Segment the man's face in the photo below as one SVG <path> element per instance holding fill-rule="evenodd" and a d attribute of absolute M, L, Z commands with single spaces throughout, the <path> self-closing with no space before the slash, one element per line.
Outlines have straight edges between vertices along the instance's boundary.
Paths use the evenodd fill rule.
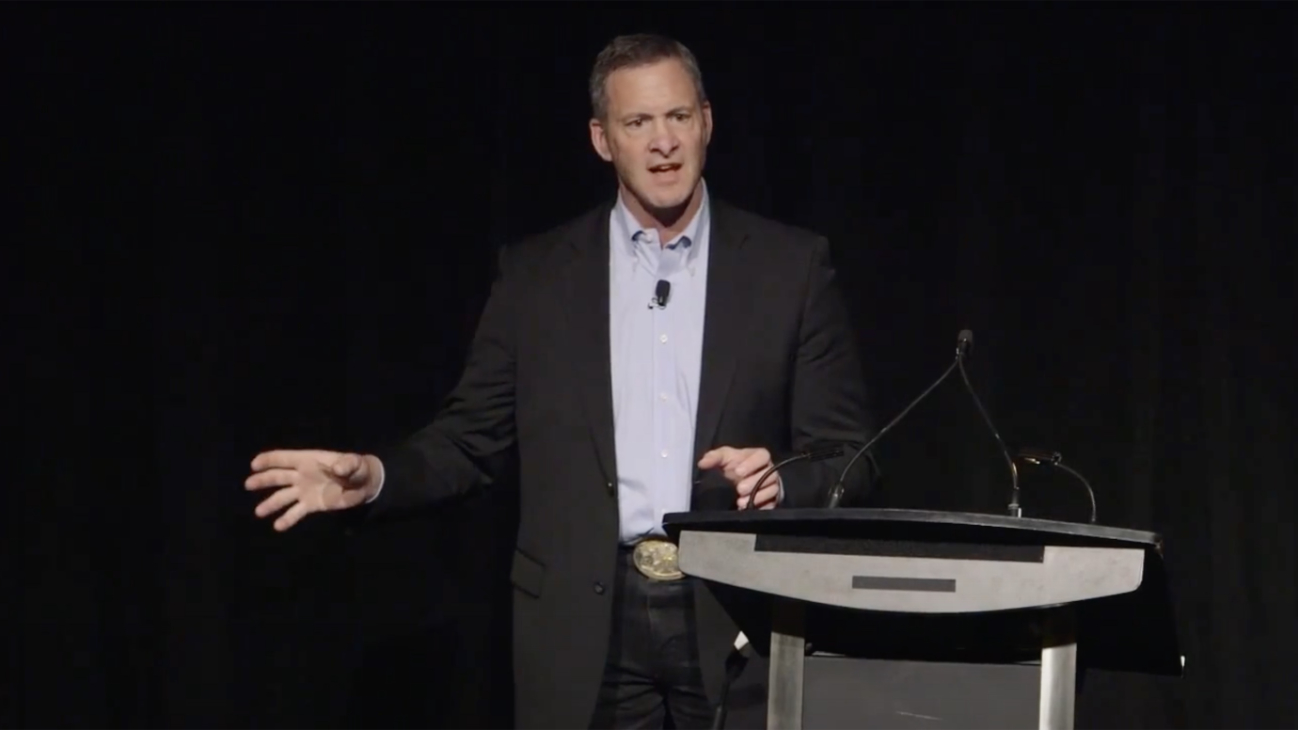
<path fill-rule="evenodd" d="M 592 143 L 600 156 L 614 165 L 621 187 L 650 213 L 669 211 L 687 204 L 701 177 L 712 128 L 711 108 L 705 103 L 701 104 L 691 77 L 683 65 L 677 59 L 667 59 L 650 65 L 618 70 L 609 76 L 606 87 L 608 104 L 605 120 L 593 119 L 590 124 Z"/>

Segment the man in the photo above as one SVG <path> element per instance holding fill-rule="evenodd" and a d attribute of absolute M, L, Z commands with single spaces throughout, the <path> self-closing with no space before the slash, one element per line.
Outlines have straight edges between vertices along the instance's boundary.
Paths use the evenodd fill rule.
<path fill-rule="evenodd" d="M 864 394 L 853 334 L 836 288 L 826 240 L 713 201 L 701 177 L 714 123 L 697 62 L 685 46 L 660 36 L 638 35 L 614 39 L 598 56 L 590 81 L 593 113 L 589 131 L 595 151 L 615 168 L 617 198 L 550 232 L 505 249 L 460 382 L 433 423 L 387 453 L 364 455 L 314 451 L 271 451 L 254 458 L 248 489 L 277 489 L 255 509 L 284 531 L 312 512 L 369 506 L 375 514 L 433 502 L 499 481 L 517 469 L 521 517 L 513 565 L 516 709 L 518 727 L 663 727 L 708 727 L 736 630 L 707 587 L 671 572 L 672 546 L 661 541 L 663 514 L 694 509 L 743 509 L 758 476 L 776 455 L 834 443 L 853 451 L 865 436 Z M 821 506 L 845 459 L 782 468 L 754 497 L 760 509 Z M 859 488 L 865 470 L 859 470 L 848 487 Z"/>

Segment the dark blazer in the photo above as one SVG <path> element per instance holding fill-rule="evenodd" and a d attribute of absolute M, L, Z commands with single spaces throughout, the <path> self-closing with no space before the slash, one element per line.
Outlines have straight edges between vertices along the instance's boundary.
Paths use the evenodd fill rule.
<path fill-rule="evenodd" d="M 517 728 L 588 728 L 606 659 L 618 534 L 618 519 L 609 340 L 609 201 L 563 226 L 505 249 L 459 385 L 431 424 L 380 457 L 387 473 L 384 489 L 372 506 L 374 514 L 437 501 L 516 476 L 520 493 L 520 521 L 511 577 L 514 588 L 514 661 Z M 859 448 L 867 429 L 862 372 L 849 319 L 838 294 L 826 239 L 740 210 L 713 199 L 702 371 L 697 417 L 696 459 L 713 446 L 766 447 L 778 458 L 812 444 L 840 443 Z M 701 664 L 714 702 L 722 679 L 723 663 L 738 630 L 705 588 L 696 602 Z M 800 463 L 783 470 L 787 508 L 820 506 L 847 457 L 820 463 Z M 732 488 L 714 474 L 695 487 L 694 508 L 735 509 Z M 863 489 L 867 470 L 860 468 L 848 490 Z"/>

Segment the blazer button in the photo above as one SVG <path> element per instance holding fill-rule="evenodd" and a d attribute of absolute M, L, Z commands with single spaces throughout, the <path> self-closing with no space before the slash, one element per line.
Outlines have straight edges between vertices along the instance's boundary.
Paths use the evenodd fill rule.
<path fill-rule="evenodd" d="M 597 581 L 593 585 L 594 592 L 598 595 L 603 595 L 605 592 L 605 587 L 601 582 Z"/>
<path fill-rule="evenodd" d="M 611 492 L 613 492 L 615 488 L 614 484 L 611 481 L 606 483 L 606 489 Z"/>

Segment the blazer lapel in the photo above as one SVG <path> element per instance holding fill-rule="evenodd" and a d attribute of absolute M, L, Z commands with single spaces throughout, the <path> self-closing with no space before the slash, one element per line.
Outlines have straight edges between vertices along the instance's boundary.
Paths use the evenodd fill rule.
<path fill-rule="evenodd" d="M 746 289 L 745 266 L 740 253 L 747 235 L 724 204 L 714 200 L 712 204 L 708 259 L 707 286 L 699 393 L 696 417 L 695 460 L 712 447 L 742 347 L 749 334 L 751 292 Z"/>
<path fill-rule="evenodd" d="M 575 230 L 571 243 L 571 255 L 565 276 L 567 292 L 566 308 L 574 336 L 572 355 L 576 387 L 582 407 L 586 410 L 596 453 L 608 483 L 615 482 L 617 473 L 613 417 L 609 323 L 610 315 L 608 227 L 612 203 L 606 203 L 594 212 L 588 228 Z"/>

